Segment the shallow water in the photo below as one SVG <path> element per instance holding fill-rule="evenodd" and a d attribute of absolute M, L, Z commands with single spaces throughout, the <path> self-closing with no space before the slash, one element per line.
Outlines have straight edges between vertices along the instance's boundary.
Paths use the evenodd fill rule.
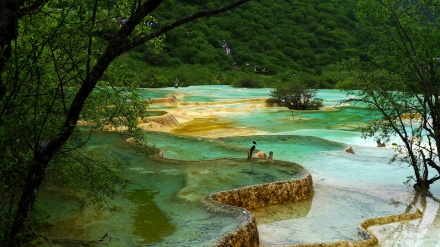
<path fill-rule="evenodd" d="M 309 201 L 273 206 L 255 210 L 262 244 L 275 245 L 361 239 L 357 230 L 357 224 L 370 217 L 390 215 L 407 211 L 415 194 L 402 183 L 411 173 L 409 167 L 388 162 L 395 151 L 391 148 L 377 148 L 374 141 L 361 139 L 360 128 L 376 115 L 357 106 L 334 107 L 342 99 L 346 97 L 345 93 L 335 90 L 320 90 L 317 95 L 325 99 L 324 104 L 332 109 L 323 111 L 293 111 L 280 107 L 267 108 L 246 103 L 239 103 L 231 105 L 185 106 L 178 107 L 191 112 L 211 110 L 208 130 L 201 130 L 187 123 L 179 127 L 179 135 L 154 132 L 147 132 L 147 142 L 163 150 L 165 161 L 151 159 L 142 152 L 137 152 L 114 133 L 99 133 L 87 144 L 99 157 L 116 155 L 123 160 L 127 168 L 126 176 L 131 182 L 126 194 L 112 202 L 119 211 L 113 214 L 106 212 L 96 215 L 91 210 L 67 219 L 53 218 L 60 222 L 67 222 L 73 226 L 64 229 L 50 228 L 46 232 L 56 237 L 99 239 L 107 232 L 119 238 L 107 243 L 117 246 L 131 246 L 143 244 L 158 246 L 209 246 L 220 236 L 235 227 L 238 221 L 236 217 L 209 210 L 204 203 L 205 196 L 216 191 L 295 177 L 302 172 L 283 169 L 282 165 L 267 166 L 260 164 L 237 164 L 234 160 L 245 159 L 253 141 L 257 142 L 257 149 L 265 152 L 274 151 L 274 159 L 298 163 L 312 173 L 316 195 Z M 422 219 L 406 223 L 398 223 L 396 229 L 391 225 L 372 228 L 380 237 L 380 246 L 438 246 L 436 233 L 438 204 L 439 186 L 435 184 L 432 189 L 433 197 L 428 197 L 426 205 L 417 200 L 416 206 L 427 211 Z M 146 97 L 169 97 L 176 93 L 179 102 L 220 102 L 269 97 L 270 89 L 237 89 L 226 86 L 199 86 L 185 88 L 145 89 L 142 94 Z M 208 138 L 196 134 L 209 132 L 209 127 L 221 132 L 240 134 L 243 129 L 255 130 L 258 135 Z M 153 105 L 152 110 L 168 110 L 176 107 Z M 203 116 L 197 119 L 202 128 L 207 117 Z M 350 145 L 356 154 L 347 153 L 343 150 Z M 157 219 L 150 217 L 142 211 L 153 213 Z M 156 229 L 150 225 L 164 225 L 163 229 Z M 90 214 L 94 217 L 92 221 L 88 221 Z M 227 108 L 236 108 L 229 112 Z M 235 111 L 242 108 L 247 111 Z"/>
<path fill-rule="evenodd" d="M 237 88 L 233 88 L 229 86 L 225 85 L 218 85 L 216 86 L 195 86 L 177 89 L 173 88 L 146 89 L 141 91 L 141 95 L 145 96 L 145 98 L 167 98 L 175 95 L 179 98 L 184 95 L 184 102 L 207 102 L 230 101 L 247 99 L 264 98 L 268 98 L 269 96 L 270 89 L 257 89 Z"/>
<path fill-rule="evenodd" d="M 342 240 L 363 240 L 362 236 L 358 234 L 357 225 L 362 221 L 368 218 L 388 215 L 392 212 L 404 211 L 405 206 L 401 204 L 394 205 L 386 200 L 381 200 L 373 196 L 369 196 L 355 191 L 341 190 L 336 190 L 320 185 L 315 185 L 315 195 L 313 199 L 298 203 L 288 203 L 285 205 L 278 205 L 250 211 L 256 215 L 261 242 L 260 245 L 270 246 L 296 244 L 318 242 L 334 242 Z"/>

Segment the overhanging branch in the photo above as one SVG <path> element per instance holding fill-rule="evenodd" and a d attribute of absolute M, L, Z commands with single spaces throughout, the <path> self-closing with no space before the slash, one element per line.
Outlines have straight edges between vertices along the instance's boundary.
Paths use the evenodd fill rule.
<path fill-rule="evenodd" d="M 121 53 L 128 51 L 138 46 L 167 32 L 177 27 L 194 20 L 204 17 L 225 12 L 234 8 L 251 0 L 239 0 L 227 6 L 215 9 L 205 10 L 200 11 L 184 18 L 173 23 L 160 28 L 157 30 L 145 36 L 141 37 L 133 42 L 129 44 L 125 45 L 121 48 Z"/>

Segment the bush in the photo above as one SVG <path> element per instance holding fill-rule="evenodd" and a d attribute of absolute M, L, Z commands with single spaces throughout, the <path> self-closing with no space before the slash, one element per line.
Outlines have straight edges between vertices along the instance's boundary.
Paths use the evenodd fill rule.
<path fill-rule="evenodd" d="M 301 83 L 297 81 L 297 82 L 290 83 L 279 86 L 271 92 L 271 98 L 266 102 L 271 103 L 276 103 L 281 106 L 285 106 L 290 109 L 297 110 L 316 110 L 323 106 L 321 98 L 316 98 L 317 89 L 308 89 L 305 84 Z"/>
<path fill-rule="evenodd" d="M 256 76 L 252 77 L 248 76 L 250 77 L 246 77 L 242 78 L 232 85 L 233 87 L 237 87 L 254 88 L 258 88 L 262 87 L 262 81 L 257 77 Z"/>

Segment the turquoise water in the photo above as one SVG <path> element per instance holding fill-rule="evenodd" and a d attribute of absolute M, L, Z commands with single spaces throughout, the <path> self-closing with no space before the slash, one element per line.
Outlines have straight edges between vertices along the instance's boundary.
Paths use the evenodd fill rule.
<path fill-rule="evenodd" d="M 235 124 L 239 126 L 244 126 L 257 129 L 266 133 L 279 134 L 287 133 L 291 135 L 293 131 L 312 129 L 317 130 L 333 130 L 354 131 L 359 132 L 361 127 L 369 120 L 373 119 L 376 115 L 357 107 L 345 107 L 334 110 L 316 111 L 296 111 L 292 112 L 283 108 L 269 109 L 264 108 L 256 109 L 253 112 L 254 116 L 242 114 L 233 117 Z M 255 115 L 259 115 L 257 119 L 254 118 Z"/>
<path fill-rule="evenodd" d="M 403 184 L 407 176 L 411 175 L 411 170 L 404 165 L 388 162 L 395 153 L 392 148 L 377 148 L 374 141 L 361 139 L 361 127 L 377 116 L 358 106 L 333 107 L 341 100 L 347 97 L 344 92 L 333 90 L 319 90 L 318 97 L 324 98 L 324 105 L 332 109 L 320 111 L 292 111 L 282 107 L 263 108 L 260 103 L 246 103 L 203 106 L 180 106 L 179 108 L 190 112 L 206 114 L 205 110 L 210 109 L 209 117 L 219 117 L 216 121 L 229 123 L 225 133 L 239 135 L 207 139 L 204 135 L 192 136 L 184 135 L 186 126 L 182 125 L 182 135 L 169 134 L 160 132 L 146 132 L 148 143 L 162 150 L 165 159 L 153 159 L 124 141 L 120 136 L 114 133 L 96 133 L 88 145 L 99 158 L 110 158 L 115 155 L 123 161 L 127 169 L 125 175 L 131 182 L 126 194 L 110 202 L 121 210 L 111 213 L 101 213 L 91 221 L 88 214 L 83 213 L 62 222 L 74 225 L 64 230 L 48 229 L 50 235 L 74 238 L 99 239 L 107 232 L 119 239 L 107 243 L 114 246 L 132 246 L 146 244 L 153 246 L 210 246 L 220 236 L 234 228 L 239 222 L 237 216 L 211 210 L 206 204 L 205 197 L 213 192 L 255 184 L 288 179 L 300 176 L 304 172 L 280 163 L 269 166 L 264 164 L 236 161 L 245 159 L 253 141 L 257 142 L 256 149 L 268 153 L 272 151 L 276 160 L 298 163 L 312 173 L 316 194 L 313 199 L 298 203 L 290 203 L 254 210 L 259 226 L 261 244 L 269 245 L 285 245 L 297 243 L 329 242 L 343 240 L 362 239 L 357 230 L 357 225 L 366 218 L 406 212 L 415 194 Z M 169 97 L 176 93 L 179 102 L 221 102 L 268 97 L 271 89 L 238 89 L 227 86 L 196 86 L 185 88 L 144 89 L 142 93 L 147 97 Z M 437 246 L 430 244 L 438 237 L 425 229 L 434 229 L 437 224 L 436 210 L 439 206 L 433 199 L 429 205 L 417 204 L 420 208 L 435 208 L 416 224 L 423 225 L 423 229 L 404 225 L 406 239 L 399 235 L 401 246 L 414 246 Z M 176 106 L 162 105 L 151 105 L 156 111 L 176 109 Z M 393 238 L 391 233 L 383 236 L 382 246 L 393 246 L 387 238 Z M 256 131 L 256 135 L 240 135 L 242 128 Z M 153 212 L 156 217 L 143 216 L 141 210 Z M 351 145 L 356 154 L 347 153 L 343 150 Z M 440 192 L 438 185 L 434 185 L 432 189 L 434 196 Z M 155 228 L 150 225 L 164 226 L 164 231 Z M 237 108 L 250 109 L 246 111 L 236 111 Z M 128 197 L 135 194 L 135 199 Z M 413 231 L 419 235 L 412 236 Z"/>
<path fill-rule="evenodd" d="M 209 102 L 237 100 L 251 99 L 260 98 L 269 98 L 270 89 L 257 89 L 237 88 L 233 88 L 229 86 L 223 85 L 218 85 L 216 86 L 194 86 L 183 88 L 171 88 L 149 89 L 141 90 L 141 95 L 143 95 L 147 98 L 167 98 L 173 95 L 178 96 L 184 94 L 184 102 Z"/>

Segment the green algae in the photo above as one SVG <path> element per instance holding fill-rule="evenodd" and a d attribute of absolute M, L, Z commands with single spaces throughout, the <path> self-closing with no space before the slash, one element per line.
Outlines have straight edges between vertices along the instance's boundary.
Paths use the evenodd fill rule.
<path fill-rule="evenodd" d="M 134 223 L 132 227 L 134 234 L 142 238 L 143 238 L 143 243 L 146 244 L 157 243 L 163 241 L 163 238 L 175 232 L 176 228 L 169 220 L 161 211 L 153 200 L 157 192 L 143 189 L 138 189 L 140 190 L 135 190 L 126 194 L 125 197 L 136 204 L 137 206 L 133 213 Z"/>

